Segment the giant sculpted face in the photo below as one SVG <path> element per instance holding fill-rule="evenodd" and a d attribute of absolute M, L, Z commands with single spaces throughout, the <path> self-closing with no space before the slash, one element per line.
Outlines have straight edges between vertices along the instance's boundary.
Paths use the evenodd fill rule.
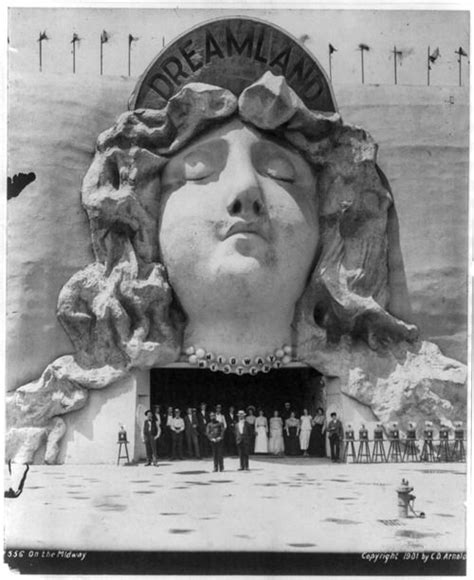
<path fill-rule="evenodd" d="M 297 150 L 289 145 L 235 119 L 215 129 L 210 130 L 173 156 L 163 169 L 159 242 L 162 261 L 167 271 L 169 280 L 188 318 L 185 335 L 185 346 L 200 345 L 228 356 L 272 351 L 291 341 L 290 329 L 296 303 L 304 291 L 315 255 L 318 238 L 318 220 L 315 172 Z"/>
<path fill-rule="evenodd" d="M 268 72 L 237 96 L 220 87 L 199 83 L 187 83 L 162 109 L 129 111 L 99 137 L 96 157 L 83 183 L 83 201 L 91 221 L 93 245 L 98 261 L 93 267 L 97 287 L 85 286 L 81 272 L 65 288 L 60 299 L 60 317 L 86 364 L 110 361 L 130 367 L 152 367 L 203 351 L 210 362 L 220 355 L 222 363 L 208 367 L 212 370 L 230 370 L 224 363 L 230 359 L 244 360 L 265 359 L 283 351 L 297 359 L 300 339 L 315 336 L 321 349 L 347 335 L 361 338 L 376 349 L 392 341 L 415 338 L 417 329 L 392 315 L 386 308 L 393 299 L 388 261 L 395 244 L 389 242 L 388 223 L 393 206 L 390 190 L 376 163 L 376 145 L 364 130 L 343 124 L 338 114 L 310 111 L 283 79 Z M 91 323 L 104 326 L 102 333 L 92 332 Z M 98 308 L 112 298 L 114 308 Z M 238 373 L 256 369 L 245 363 Z M 113 271 L 114 285 L 107 283 Z"/>

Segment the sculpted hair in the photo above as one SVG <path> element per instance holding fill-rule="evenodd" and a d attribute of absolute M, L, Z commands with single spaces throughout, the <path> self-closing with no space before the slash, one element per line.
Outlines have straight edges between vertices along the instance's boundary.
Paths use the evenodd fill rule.
<path fill-rule="evenodd" d="M 320 220 L 320 242 L 308 286 L 296 309 L 295 326 L 302 321 L 313 326 L 315 332 L 325 333 L 327 341 L 336 342 L 344 335 L 363 339 L 375 349 L 389 341 L 412 340 L 416 337 L 416 328 L 401 321 L 388 312 L 390 300 L 388 262 L 389 243 L 387 225 L 393 202 L 387 181 L 376 165 L 376 146 L 371 137 L 361 129 L 343 124 L 338 114 L 310 111 L 282 78 L 267 73 L 247 89 L 238 98 L 226 89 L 199 83 L 186 84 L 161 110 L 137 110 L 123 113 L 112 128 L 99 135 L 95 157 L 83 182 L 82 201 L 89 218 L 95 262 L 73 276 L 59 294 L 58 315 L 76 350 L 79 362 L 89 367 L 109 365 L 125 368 L 158 366 L 179 358 L 182 334 L 186 321 L 167 279 L 165 267 L 161 264 L 158 240 L 161 172 L 168 159 L 199 134 L 236 116 L 260 130 L 271 133 L 297 149 L 316 170 Z"/>

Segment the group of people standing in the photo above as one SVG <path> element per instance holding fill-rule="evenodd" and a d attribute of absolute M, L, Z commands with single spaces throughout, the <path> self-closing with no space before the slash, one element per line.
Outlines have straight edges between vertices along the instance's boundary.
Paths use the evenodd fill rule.
<path fill-rule="evenodd" d="M 322 457 L 326 457 L 326 418 L 323 408 L 318 408 L 314 417 L 310 415 L 308 409 L 304 408 L 301 414 L 292 409 L 290 403 L 285 403 L 285 407 L 281 412 L 275 410 L 269 420 L 261 409 L 255 418 L 250 408 L 246 420 L 254 424 L 255 432 L 255 438 L 254 453 L 294 456 L 300 455 Z"/>
<path fill-rule="evenodd" d="M 301 456 L 326 457 L 326 433 L 328 433 L 331 446 L 331 459 L 336 454 L 335 437 L 342 440 L 342 425 L 339 419 L 335 430 L 332 419 L 327 425 L 324 409 L 319 407 L 313 417 L 306 408 L 300 414 L 287 402 L 282 410 L 274 410 L 272 416 L 268 419 L 263 410 L 256 411 L 253 405 L 236 413 L 235 406 L 230 406 L 225 414 L 218 403 L 209 413 L 207 404 L 203 402 L 198 409 L 187 407 L 183 417 L 180 409 L 169 406 L 164 413 L 159 405 L 145 413 L 146 417 L 143 429 L 143 440 L 146 446 L 147 465 L 156 464 L 158 457 L 164 457 L 174 460 L 186 457 L 200 459 L 214 455 L 215 470 L 223 470 L 223 456 L 238 456 L 242 459 L 240 469 L 248 469 L 248 455 L 253 454 L 271 454 L 277 456 Z"/>

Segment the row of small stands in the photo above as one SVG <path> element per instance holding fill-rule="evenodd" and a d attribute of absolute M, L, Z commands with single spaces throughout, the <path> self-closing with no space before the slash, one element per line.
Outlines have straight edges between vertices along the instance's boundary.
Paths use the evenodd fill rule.
<path fill-rule="evenodd" d="M 359 432 L 359 437 L 356 441 L 354 430 L 349 426 L 345 432 L 343 452 L 343 461 L 355 463 L 421 462 L 466 462 L 466 442 L 464 429 L 458 426 L 454 431 L 454 438 L 450 437 L 450 429 L 446 427 L 441 427 L 438 438 L 434 439 L 434 430 L 429 427 L 424 430 L 422 439 L 417 438 L 416 428 L 411 423 L 404 439 L 400 438 L 400 432 L 396 426 L 389 431 L 388 439 L 384 439 L 384 428 L 378 424 L 373 433 L 373 439 L 369 439 L 369 432 L 363 425 Z"/>

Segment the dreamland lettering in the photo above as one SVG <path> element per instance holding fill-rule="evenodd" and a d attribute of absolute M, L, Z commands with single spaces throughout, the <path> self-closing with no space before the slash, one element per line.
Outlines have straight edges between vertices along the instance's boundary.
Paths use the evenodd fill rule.
<path fill-rule="evenodd" d="M 180 87 L 193 74 L 216 59 L 224 60 L 237 55 L 267 65 L 275 74 L 285 76 L 289 83 L 293 80 L 300 85 L 301 91 L 306 97 L 315 96 L 321 92 L 322 88 L 316 78 L 318 74 L 307 55 L 295 44 L 275 42 L 265 27 L 247 29 L 237 38 L 229 26 L 225 26 L 224 39 L 218 41 L 210 29 L 204 29 L 204 42 L 192 37 L 177 45 L 176 53 L 168 57 L 162 64 L 160 68 L 149 80 L 149 85 L 161 98 L 168 99 L 172 95 L 176 87 Z"/>

